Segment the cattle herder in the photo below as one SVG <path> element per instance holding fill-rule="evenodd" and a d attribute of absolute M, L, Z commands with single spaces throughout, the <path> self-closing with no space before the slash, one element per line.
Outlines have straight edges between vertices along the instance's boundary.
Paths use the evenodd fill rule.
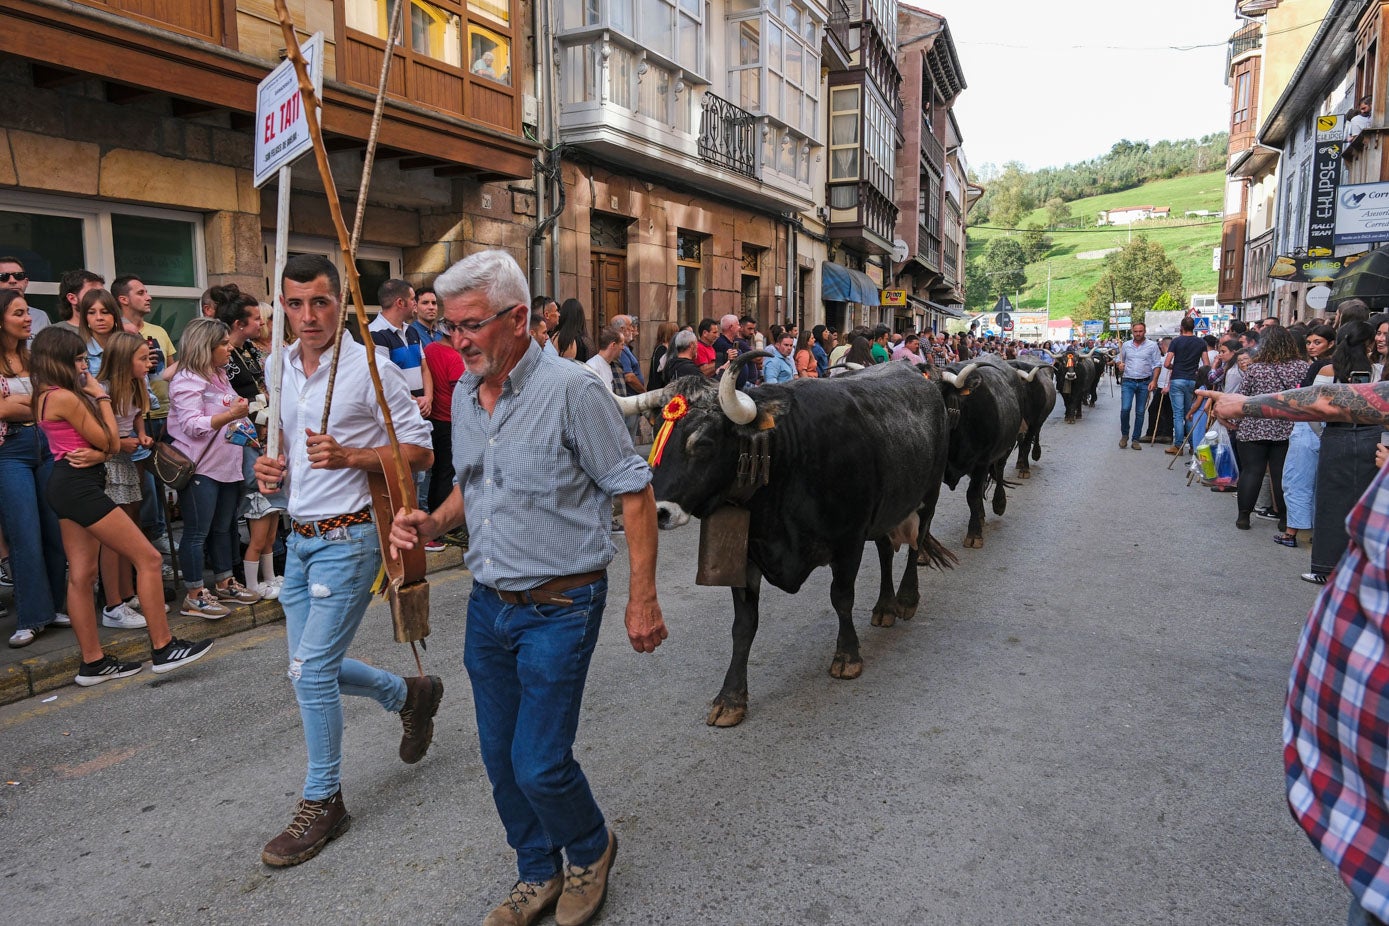
<path fill-rule="evenodd" d="M 464 661 L 472 685 L 481 751 L 507 838 L 518 857 L 518 878 L 507 899 L 485 916 L 484 926 L 528 926 L 555 906 L 557 926 L 578 926 L 589 921 L 603 903 L 617 843 L 572 752 L 582 696 L 607 597 L 606 567 L 616 553 L 607 530 L 612 495 L 622 503 L 630 561 L 630 589 L 625 618 L 629 641 L 638 652 L 650 653 L 668 636 L 656 594 L 657 523 L 650 468 L 637 453 L 610 393 L 581 366 L 545 354 L 527 333 L 530 298 L 525 276 L 510 254 L 494 250 L 470 255 L 435 280 L 446 330 L 468 369 L 456 388 L 453 405 L 453 454 L 459 484 L 436 511 L 397 516 L 390 537 L 403 550 L 466 523 L 471 537 L 464 561 L 475 577 L 468 607 Z"/>

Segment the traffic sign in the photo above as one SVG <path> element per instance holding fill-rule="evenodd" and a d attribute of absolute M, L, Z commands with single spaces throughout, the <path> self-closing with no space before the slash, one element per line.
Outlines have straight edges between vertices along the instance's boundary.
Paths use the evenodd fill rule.
<path fill-rule="evenodd" d="M 261 187 L 283 167 L 288 165 L 312 148 L 312 139 L 303 109 L 302 98 L 292 61 L 286 59 L 258 84 L 254 142 L 254 186 Z M 323 32 L 317 32 L 301 47 L 316 94 L 321 98 L 323 77 Z"/>

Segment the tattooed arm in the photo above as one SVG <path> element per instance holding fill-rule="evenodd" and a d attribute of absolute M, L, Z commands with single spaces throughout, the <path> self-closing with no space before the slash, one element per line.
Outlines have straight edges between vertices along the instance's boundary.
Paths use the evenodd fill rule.
<path fill-rule="evenodd" d="M 1316 385 L 1299 389 L 1250 397 L 1201 390 L 1196 394 L 1212 399 L 1212 412 L 1223 421 L 1232 421 L 1247 417 L 1300 421 L 1341 422 L 1380 426 L 1389 429 L 1389 381 L 1370 384 L 1344 384 Z"/>

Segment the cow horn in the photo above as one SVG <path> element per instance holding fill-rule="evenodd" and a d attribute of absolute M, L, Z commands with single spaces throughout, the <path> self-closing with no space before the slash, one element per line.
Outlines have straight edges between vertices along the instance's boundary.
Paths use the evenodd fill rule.
<path fill-rule="evenodd" d="M 863 364 L 847 361 L 843 364 L 845 368 L 850 371 L 861 370 L 865 368 Z"/>
<path fill-rule="evenodd" d="M 1023 382 L 1030 383 L 1034 381 L 1037 371 L 1036 367 L 1025 373 L 1020 369 L 1016 370 L 1019 377 Z"/>
<path fill-rule="evenodd" d="M 614 395 L 613 397 L 624 417 L 632 417 L 643 413 L 651 409 L 658 408 L 664 404 L 665 396 L 665 389 L 648 391 L 635 396 L 620 396 Z"/>
<path fill-rule="evenodd" d="M 967 382 L 969 377 L 978 366 L 978 363 L 973 362 L 968 364 L 956 373 L 952 374 L 949 370 L 942 371 L 941 378 L 947 383 L 953 387 L 958 388 L 963 388 Z"/>
<path fill-rule="evenodd" d="M 730 363 L 726 368 L 719 385 L 719 404 L 725 415 L 735 424 L 744 425 L 751 423 L 757 416 L 758 412 L 755 400 L 737 388 L 736 383 L 738 371 L 740 364 Z"/>

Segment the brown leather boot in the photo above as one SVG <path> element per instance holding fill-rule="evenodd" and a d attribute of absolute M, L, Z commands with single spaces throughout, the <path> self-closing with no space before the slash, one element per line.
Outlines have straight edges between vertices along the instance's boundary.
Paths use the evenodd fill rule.
<path fill-rule="evenodd" d="M 518 881 L 513 887 L 507 900 L 489 913 L 483 921 L 483 926 L 529 926 L 544 915 L 554 906 L 563 886 L 563 879 L 559 874 L 544 882 L 532 882 Z"/>
<path fill-rule="evenodd" d="M 443 692 L 443 684 L 438 676 L 405 678 L 407 690 L 405 702 L 400 711 L 403 733 L 399 748 L 399 756 L 405 762 L 412 765 L 424 757 L 432 741 L 433 729 L 433 718 L 439 706 Z"/>
<path fill-rule="evenodd" d="M 566 865 L 565 870 L 565 887 L 559 898 L 556 911 L 556 926 L 583 926 L 599 911 L 606 898 L 609 872 L 617 850 L 617 836 L 609 829 L 609 841 L 607 849 L 597 861 L 588 866 Z"/>
<path fill-rule="evenodd" d="M 262 851 L 262 861 L 267 865 L 282 867 L 297 865 L 314 857 L 330 841 L 346 833 L 350 827 L 351 818 L 346 810 L 340 790 L 326 800 L 300 800 L 293 819 L 286 829 L 269 842 Z"/>

